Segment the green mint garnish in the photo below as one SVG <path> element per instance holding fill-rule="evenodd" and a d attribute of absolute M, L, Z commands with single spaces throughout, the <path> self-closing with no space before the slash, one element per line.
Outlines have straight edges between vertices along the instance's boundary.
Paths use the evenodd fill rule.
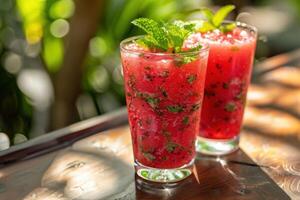
<path fill-rule="evenodd" d="M 182 122 L 184 125 L 188 125 L 189 123 L 189 117 L 187 116 L 185 116 L 182 121 Z"/>
<path fill-rule="evenodd" d="M 166 145 L 166 150 L 170 153 L 172 153 L 179 145 L 176 143 L 172 142 L 168 142 Z"/>
<path fill-rule="evenodd" d="M 153 95 L 145 93 L 139 92 L 137 90 L 136 95 L 136 97 L 142 98 L 145 101 L 154 109 L 157 108 L 158 105 L 160 101 L 160 99 L 153 96 Z"/>
<path fill-rule="evenodd" d="M 152 154 L 148 152 L 143 152 L 143 156 L 150 161 L 152 161 L 156 159 L 156 157 Z"/>
<path fill-rule="evenodd" d="M 159 103 L 159 99 L 157 98 L 151 97 L 147 97 L 146 100 L 147 103 L 153 108 L 157 107 L 158 103 Z"/>
<path fill-rule="evenodd" d="M 131 22 L 131 23 L 145 31 L 148 35 L 146 37 L 139 40 L 138 41 L 149 47 L 157 47 L 166 51 L 167 49 L 168 51 L 168 40 L 165 35 L 166 35 L 166 33 L 165 29 L 161 28 L 163 27 L 163 24 L 151 19 L 145 18 L 139 18 L 135 20 Z"/>
<path fill-rule="evenodd" d="M 235 23 L 231 23 L 223 25 L 222 24 L 224 20 L 230 12 L 234 10 L 236 6 L 232 5 L 227 5 L 222 7 L 216 12 L 214 14 L 210 9 L 206 8 L 203 8 L 200 10 L 203 15 L 207 20 L 208 21 L 203 22 L 202 26 L 200 27 L 198 31 L 202 32 L 206 32 L 218 29 L 224 33 L 226 33 L 232 31 L 236 26 L 236 24 Z"/>
<path fill-rule="evenodd" d="M 230 102 L 225 105 L 225 110 L 229 112 L 233 112 L 237 109 L 235 103 L 234 102 Z"/>
<path fill-rule="evenodd" d="M 177 67 L 181 67 L 182 65 L 187 64 L 196 60 L 196 56 L 192 55 L 188 56 L 187 55 L 185 56 L 179 56 L 174 59 L 175 60 L 175 64 Z"/>
<path fill-rule="evenodd" d="M 185 40 L 190 34 L 194 32 L 195 28 L 195 23 L 191 22 L 185 22 L 177 20 L 171 23 L 159 22 L 152 19 L 146 18 L 139 18 L 132 21 L 132 25 L 133 24 L 143 30 L 148 34 L 146 36 L 136 41 L 137 43 L 150 49 L 158 49 L 167 52 L 178 53 L 183 52 L 182 47 Z M 193 49 L 194 51 L 201 48 L 200 44 L 197 49 Z"/>
<path fill-rule="evenodd" d="M 196 60 L 198 55 L 179 55 L 179 56 L 175 58 L 175 64 L 177 67 L 181 67 L 182 65 L 190 63 Z M 193 48 L 188 49 L 190 50 L 184 51 L 185 52 L 194 52 L 200 50 L 202 47 L 203 46 L 199 44 L 199 45 Z"/>
<path fill-rule="evenodd" d="M 191 76 L 190 74 L 187 78 L 188 83 L 191 84 L 196 80 L 196 75 L 192 74 Z"/>
<path fill-rule="evenodd" d="M 190 50 L 184 51 L 186 52 L 190 52 L 199 51 L 202 47 L 202 45 L 200 44 L 196 45 L 198 46 L 188 49 Z"/>
<path fill-rule="evenodd" d="M 178 113 L 183 111 L 183 107 L 179 105 L 175 105 L 173 106 L 167 106 L 167 110 L 170 112 L 174 113 Z"/>

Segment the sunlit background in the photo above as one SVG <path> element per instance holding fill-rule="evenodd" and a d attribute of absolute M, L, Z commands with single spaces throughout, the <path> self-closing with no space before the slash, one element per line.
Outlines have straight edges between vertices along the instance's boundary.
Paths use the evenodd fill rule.
<path fill-rule="evenodd" d="M 0 0 L 0 133 L 0 149 L 8 148 L 8 137 L 11 145 L 20 143 L 55 129 L 60 128 L 72 123 L 118 109 L 125 104 L 118 46 L 121 40 L 127 37 L 138 33 L 136 29 L 131 26 L 130 21 L 138 17 L 148 17 L 165 20 L 193 18 L 198 17 L 197 13 L 190 14 L 190 10 L 204 6 L 208 6 L 213 9 L 225 4 L 231 3 L 236 5 L 237 9 L 231 18 L 247 22 L 258 27 L 259 37 L 256 54 L 255 63 L 258 63 L 271 56 L 290 51 L 300 47 L 300 0 L 234 0 L 230 1 L 192 0 L 142 0 L 88 0 Z M 259 93 L 259 88 L 256 88 L 259 95 L 264 95 L 267 102 L 269 93 Z M 253 102 L 257 96 L 252 97 Z M 250 115 L 257 111 L 253 110 Z"/>

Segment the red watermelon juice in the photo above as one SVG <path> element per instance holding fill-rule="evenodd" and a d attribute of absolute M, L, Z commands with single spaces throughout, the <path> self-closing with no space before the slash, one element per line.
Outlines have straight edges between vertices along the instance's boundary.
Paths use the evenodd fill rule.
<path fill-rule="evenodd" d="M 204 96 L 200 126 L 199 139 L 197 145 L 197 150 L 202 153 L 217 155 L 227 154 L 237 149 L 238 145 L 239 134 L 242 122 L 246 99 L 247 90 L 250 80 L 256 45 L 256 29 L 245 24 L 237 23 L 237 27 L 233 30 L 227 33 L 223 33 L 218 30 L 205 33 L 200 33 L 193 35 L 194 41 L 204 41 L 209 43 L 210 47 Z"/>
<path fill-rule="evenodd" d="M 174 176 L 178 180 L 181 176 L 185 176 L 188 171 L 172 171 L 172 169 L 184 168 L 192 163 L 195 157 L 195 143 L 197 135 L 199 131 L 201 106 L 204 93 L 204 85 L 208 54 L 208 46 L 203 46 L 200 50 L 193 52 L 172 53 L 162 52 L 150 52 L 140 47 L 134 42 L 138 37 L 134 37 L 126 40 L 121 43 L 121 56 L 123 68 L 126 98 L 136 168 L 145 170 L 137 173 L 147 173 L 142 175 L 143 177 L 156 176 L 160 176 L 162 172 L 170 176 Z M 153 169 L 152 171 L 144 169 Z"/>

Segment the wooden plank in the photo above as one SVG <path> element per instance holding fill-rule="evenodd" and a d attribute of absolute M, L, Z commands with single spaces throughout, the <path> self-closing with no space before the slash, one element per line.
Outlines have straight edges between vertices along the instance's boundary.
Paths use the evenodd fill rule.
<path fill-rule="evenodd" d="M 73 184 L 82 184 L 81 194 L 85 199 L 96 199 L 107 192 L 108 188 L 94 187 L 92 183 L 103 182 L 104 180 L 99 179 L 98 164 L 103 162 L 103 153 L 108 152 L 110 157 L 116 157 L 120 161 L 132 166 L 132 153 L 130 137 L 130 133 L 128 127 L 116 129 L 111 129 L 80 140 L 74 143 L 72 147 L 66 149 L 61 153 L 44 154 L 34 158 L 8 165 L 0 170 L 4 177 L 0 182 L 4 189 L 0 195 L 0 199 L 22 199 L 32 191 L 37 198 L 41 195 L 56 193 L 68 198 L 79 194 L 68 193 L 68 187 Z M 216 158 L 198 154 L 193 175 L 175 187 L 171 186 L 165 186 L 165 189 L 155 189 L 147 187 L 143 184 L 139 184 L 140 181 L 135 182 L 133 178 L 127 177 L 119 177 L 116 182 L 111 183 L 109 190 L 113 199 L 117 196 L 121 199 L 137 199 L 141 200 L 154 199 L 160 199 L 169 200 L 178 199 L 182 200 L 211 199 L 290 199 L 253 161 L 240 150 L 228 156 Z M 126 190 L 120 195 L 120 189 L 118 184 L 127 180 L 128 185 L 137 185 Z M 78 163 L 85 163 L 86 170 L 78 166 L 70 171 L 70 165 L 75 161 Z M 113 165 L 111 169 L 121 169 L 126 169 L 119 165 Z M 82 182 L 78 176 L 87 177 L 91 178 Z M 122 151 L 117 150 L 111 151 L 107 150 L 121 147 Z M 53 155 L 57 156 L 53 162 Z M 94 194 L 93 198 L 89 195 Z M 122 146 L 126 147 L 125 151 Z M 16 193 L 17 190 L 21 192 Z"/>
<path fill-rule="evenodd" d="M 257 76 L 255 84 L 251 85 L 248 94 L 247 106 L 244 118 L 244 133 L 241 138 L 241 147 L 257 164 L 269 167 L 262 169 L 293 199 L 300 199 L 300 49 L 292 52 L 276 56 L 265 61 L 259 64 L 256 69 L 260 69 L 261 75 Z"/>

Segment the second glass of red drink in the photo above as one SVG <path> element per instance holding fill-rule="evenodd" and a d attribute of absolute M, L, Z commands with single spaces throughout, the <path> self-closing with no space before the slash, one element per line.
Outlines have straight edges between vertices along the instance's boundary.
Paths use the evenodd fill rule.
<path fill-rule="evenodd" d="M 248 86 L 250 82 L 252 68 L 255 51 L 257 32 L 256 28 L 236 21 L 236 27 L 232 30 L 225 33 L 217 29 L 212 31 L 192 35 L 195 41 L 209 42 L 210 47 L 204 96 L 202 111 L 201 115 L 200 130 L 197 146 L 197 151 L 207 154 L 214 155 L 223 155 L 232 152 L 238 148 L 240 128 L 241 128 L 247 93 Z M 234 23 L 232 22 L 225 22 L 224 25 Z"/>

